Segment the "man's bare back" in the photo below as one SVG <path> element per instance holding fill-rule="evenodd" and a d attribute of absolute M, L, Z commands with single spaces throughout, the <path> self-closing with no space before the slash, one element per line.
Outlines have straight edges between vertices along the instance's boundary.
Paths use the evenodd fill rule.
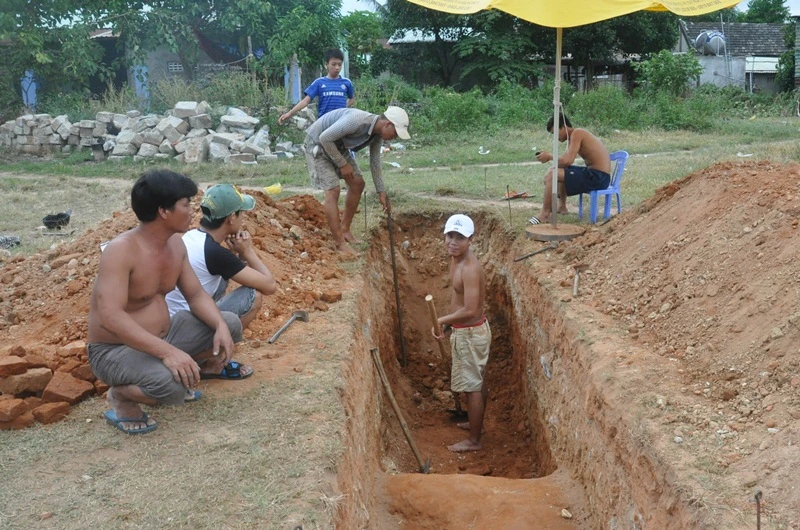
<path fill-rule="evenodd" d="M 576 149 L 577 155 L 583 159 L 587 167 L 605 172 L 610 174 L 610 161 L 609 154 L 606 148 L 600 140 L 587 130 L 581 128 L 571 129 L 570 140 L 570 145 L 567 152 L 569 154 L 574 143 Z M 575 157 L 572 156 L 573 162 Z"/>

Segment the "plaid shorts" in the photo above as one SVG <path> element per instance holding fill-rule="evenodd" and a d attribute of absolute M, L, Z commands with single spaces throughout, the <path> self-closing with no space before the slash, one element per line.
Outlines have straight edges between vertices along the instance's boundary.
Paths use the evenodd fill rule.
<path fill-rule="evenodd" d="M 339 181 L 342 177 L 339 169 L 328 156 L 320 145 L 314 143 L 308 138 L 304 145 L 305 155 L 312 187 L 321 190 L 329 190 L 337 187 L 340 185 Z M 348 150 L 340 153 L 351 167 L 352 165 L 355 175 L 361 177 L 361 172 L 351 151 Z"/>

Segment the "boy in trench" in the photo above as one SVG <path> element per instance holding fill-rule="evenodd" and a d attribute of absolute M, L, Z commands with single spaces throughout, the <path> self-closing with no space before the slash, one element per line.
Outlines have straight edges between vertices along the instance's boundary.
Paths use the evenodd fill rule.
<path fill-rule="evenodd" d="M 452 359 L 451 390 L 455 393 L 465 393 L 467 397 L 468 423 L 459 423 L 458 427 L 469 431 L 469 438 L 447 447 L 450 451 L 457 452 L 477 451 L 483 448 L 480 441 L 485 410 L 488 400 L 488 391 L 484 382 L 485 368 L 488 360 L 491 341 L 491 330 L 483 311 L 485 300 L 485 276 L 481 264 L 470 248 L 474 232 L 474 223 L 467 215 L 455 214 L 447 220 L 444 230 L 445 245 L 450 258 L 450 277 L 453 288 L 449 313 L 438 318 L 438 326 L 431 329 L 433 336 L 438 340 L 444 339 L 444 327 L 452 327 L 451 342 Z"/>

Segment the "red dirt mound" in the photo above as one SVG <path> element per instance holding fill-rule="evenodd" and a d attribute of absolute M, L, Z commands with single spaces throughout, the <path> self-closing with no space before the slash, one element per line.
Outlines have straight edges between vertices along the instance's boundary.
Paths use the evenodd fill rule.
<path fill-rule="evenodd" d="M 116 213 L 108 221 L 76 238 L 73 242 L 62 244 L 47 252 L 28 257 L 18 256 L 0 270 L 0 330 L 7 338 L 0 351 L 0 429 L 30 426 L 34 417 L 61 419 L 63 408 L 52 414 L 48 406 L 37 413 L 44 401 L 74 404 L 95 392 L 102 393 L 107 387 L 95 379 L 86 362 L 85 343 L 90 295 L 100 256 L 100 244 L 137 225 L 137 220 L 131 210 Z M 329 282 L 342 275 L 328 232 L 321 204 L 310 195 L 296 196 L 276 202 L 263 193 L 254 191 L 257 207 L 247 214 L 244 226 L 253 236 L 253 245 L 261 259 L 272 271 L 279 285 L 278 293 L 266 298 L 261 313 L 246 332 L 246 337 L 253 340 L 268 338 L 285 318 L 296 309 L 328 309 L 323 300 L 337 300 L 339 292 L 330 292 Z M 199 213 L 199 194 L 192 202 Z M 21 407 L 15 398 L 27 398 Z"/>
<path fill-rule="evenodd" d="M 748 498 L 754 485 L 763 487 L 769 515 L 791 527 L 800 525 L 800 490 L 791 486 L 800 461 L 800 348 L 800 278 L 797 265 L 800 261 L 800 165 L 778 165 L 767 162 L 720 163 L 664 187 L 644 204 L 564 248 L 567 263 L 589 265 L 589 270 L 581 276 L 582 299 L 616 320 L 620 327 L 639 347 L 674 361 L 675 371 L 654 382 L 652 390 L 660 394 L 652 408 L 659 409 L 666 439 L 673 445 L 677 465 L 711 477 L 745 514 L 755 512 Z M 573 267 L 552 271 L 563 287 L 572 289 Z"/>

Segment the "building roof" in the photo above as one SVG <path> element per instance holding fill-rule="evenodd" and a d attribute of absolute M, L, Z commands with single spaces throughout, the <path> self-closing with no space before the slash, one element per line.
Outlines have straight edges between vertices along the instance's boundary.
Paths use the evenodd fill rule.
<path fill-rule="evenodd" d="M 778 57 L 787 49 L 784 40 L 784 32 L 785 24 L 760 23 L 725 23 L 704 21 L 700 22 L 683 21 L 692 45 L 697 36 L 704 31 L 721 31 L 725 36 L 728 54 L 732 56 L 757 56 Z"/>

